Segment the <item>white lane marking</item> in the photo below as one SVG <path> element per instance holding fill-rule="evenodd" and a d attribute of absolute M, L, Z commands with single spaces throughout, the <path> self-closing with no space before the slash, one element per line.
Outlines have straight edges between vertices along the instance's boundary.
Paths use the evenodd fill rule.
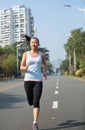
<path fill-rule="evenodd" d="M 58 101 L 53 101 L 52 109 L 57 109 L 58 107 Z"/>
<path fill-rule="evenodd" d="M 59 88 L 57 84 L 56 87 L 57 88 Z"/>
<path fill-rule="evenodd" d="M 55 90 L 55 94 L 58 94 L 60 92 L 56 91 Z"/>
<path fill-rule="evenodd" d="M 51 117 L 51 120 L 55 120 L 55 117 Z"/>

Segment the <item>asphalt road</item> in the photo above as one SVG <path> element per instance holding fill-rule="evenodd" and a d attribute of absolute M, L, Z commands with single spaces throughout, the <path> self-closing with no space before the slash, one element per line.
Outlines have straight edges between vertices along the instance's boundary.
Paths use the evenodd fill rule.
<path fill-rule="evenodd" d="M 43 91 L 41 101 L 40 113 L 39 118 L 39 122 L 38 120 L 40 130 L 85 130 L 85 81 L 78 78 L 71 77 L 65 76 L 48 76 L 48 80 L 43 80 Z M 28 105 L 24 89 L 23 84 L 23 79 L 15 79 L 11 80 L 5 81 L 0 81 L 0 130 L 32 130 L 32 123 L 33 119 L 32 112 L 32 106 L 30 106 Z"/>

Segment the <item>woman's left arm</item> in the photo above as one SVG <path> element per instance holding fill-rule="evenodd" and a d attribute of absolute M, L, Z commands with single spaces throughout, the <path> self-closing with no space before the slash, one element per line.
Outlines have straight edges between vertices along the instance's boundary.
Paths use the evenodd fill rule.
<path fill-rule="evenodd" d="M 43 75 L 47 81 L 46 69 L 46 61 L 45 56 L 46 55 L 42 54 L 42 63 L 43 71 Z"/>

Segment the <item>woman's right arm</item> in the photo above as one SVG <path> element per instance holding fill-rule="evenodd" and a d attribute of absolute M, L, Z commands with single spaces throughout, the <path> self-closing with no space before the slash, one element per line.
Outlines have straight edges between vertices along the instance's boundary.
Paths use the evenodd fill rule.
<path fill-rule="evenodd" d="M 26 52 L 24 53 L 23 54 L 21 62 L 20 69 L 21 70 L 25 70 L 29 67 L 26 65 L 26 54 L 27 56 Z"/>

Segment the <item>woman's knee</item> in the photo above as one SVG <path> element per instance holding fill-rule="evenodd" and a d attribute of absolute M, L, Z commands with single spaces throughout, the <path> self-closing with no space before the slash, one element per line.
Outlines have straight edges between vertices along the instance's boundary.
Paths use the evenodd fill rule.
<path fill-rule="evenodd" d="M 28 103 L 30 106 L 33 105 L 33 100 L 28 99 Z"/>
<path fill-rule="evenodd" d="M 33 102 L 34 108 L 39 108 L 40 104 L 38 99 L 35 99 Z"/>

